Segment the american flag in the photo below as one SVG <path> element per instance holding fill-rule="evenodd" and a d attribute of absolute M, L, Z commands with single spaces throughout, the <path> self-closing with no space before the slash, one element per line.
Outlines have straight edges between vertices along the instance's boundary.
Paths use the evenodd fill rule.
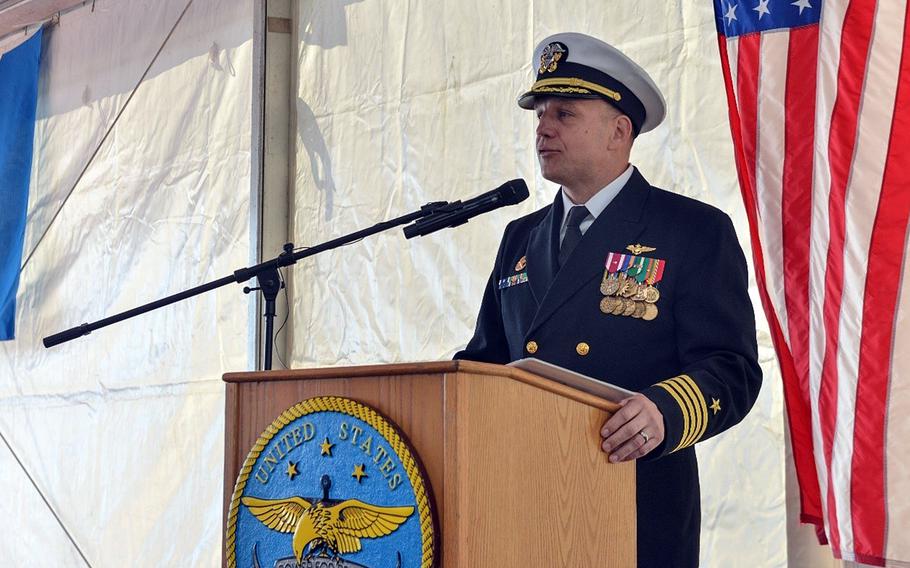
<path fill-rule="evenodd" d="M 910 265 L 907 254 L 910 205 L 910 54 L 908 49 L 908 0 L 714 0 L 719 45 L 741 191 L 748 215 L 758 287 L 780 363 L 801 499 L 801 521 L 815 524 L 821 541 L 828 540 L 836 557 L 880 566 L 910 562 Z"/>

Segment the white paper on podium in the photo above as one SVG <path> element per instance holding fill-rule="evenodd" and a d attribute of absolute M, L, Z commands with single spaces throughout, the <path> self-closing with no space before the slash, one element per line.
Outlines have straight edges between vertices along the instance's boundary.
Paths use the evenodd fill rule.
<path fill-rule="evenodd" d="M 546 378 L 616 403 L 634 394 L 634 392 L 586 375 L 534 358 L 525 358 L 507 364 L 509 366 L 516 367 Z"/>

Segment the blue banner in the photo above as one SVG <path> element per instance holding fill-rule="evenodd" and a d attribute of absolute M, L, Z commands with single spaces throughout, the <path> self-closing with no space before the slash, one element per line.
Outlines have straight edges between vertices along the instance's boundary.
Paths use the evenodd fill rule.
<path fill-rule="evenodd" d="M 32 159 L 37 96 L 38 73 L 41 47 L 42 33 L 40 29 L 33 37 L 13 50 L 0 56 L 0 340 L 9 340 L 14 338 L 15 305 L 24 237 Z"/>

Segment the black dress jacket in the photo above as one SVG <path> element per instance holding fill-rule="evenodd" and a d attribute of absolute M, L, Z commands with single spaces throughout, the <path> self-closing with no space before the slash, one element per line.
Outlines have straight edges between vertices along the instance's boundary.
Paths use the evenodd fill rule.
<path fill-rule="evenodd" d="M 627 184 L 592 224 L 561 269 L 557 264 L 560 225 L 563 218 L 562 198 L 558 193 L 554 203 L 507 225 L 481 305 L 474 336 L 455 358 L 502 364 L 531 356 L 644 394 L 657 405 L 664 417 L 665 442 L 637 463 L 638 549 L 639 567 L 694 567 L 698 565 L 700 521 L 699 479 L 693 444 L 711 437 L 738 423 L 752 407 L 760 389 L 761 372 L 757 359 L 756 333 L 745 260 L 729 216 L 704 203 L 651 186 L 636 169 Z M 666 261 L 659 289 L 658 315 L 652 320 L 602 313 L 600 303 L 604 296 L 599 290 L 609 252 L 631 254 L 627 247 L 638 244 L 655 250 L 637 255 Z"/>

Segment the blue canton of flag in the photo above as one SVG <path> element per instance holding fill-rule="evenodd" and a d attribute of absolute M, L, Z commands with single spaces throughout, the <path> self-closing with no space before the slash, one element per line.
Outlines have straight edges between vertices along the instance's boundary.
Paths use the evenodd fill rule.
<path fill-rule="evenodd" d="M 729 38 L 771 30 L 786 29 L 815 24 L 819 22 L 823 0 L 714 0 L 717 30 L 721 34 Z"/>
<path fill-rule="evenodd" d="M 32 38 L 0 57 L 0 199 L 4 205 L 0 209 L 0 340 L 9 340 L 14 338 L 15 305 L 24 237 L 32 159 L 38 76 L 42 34 L 40 29 Z"/>

